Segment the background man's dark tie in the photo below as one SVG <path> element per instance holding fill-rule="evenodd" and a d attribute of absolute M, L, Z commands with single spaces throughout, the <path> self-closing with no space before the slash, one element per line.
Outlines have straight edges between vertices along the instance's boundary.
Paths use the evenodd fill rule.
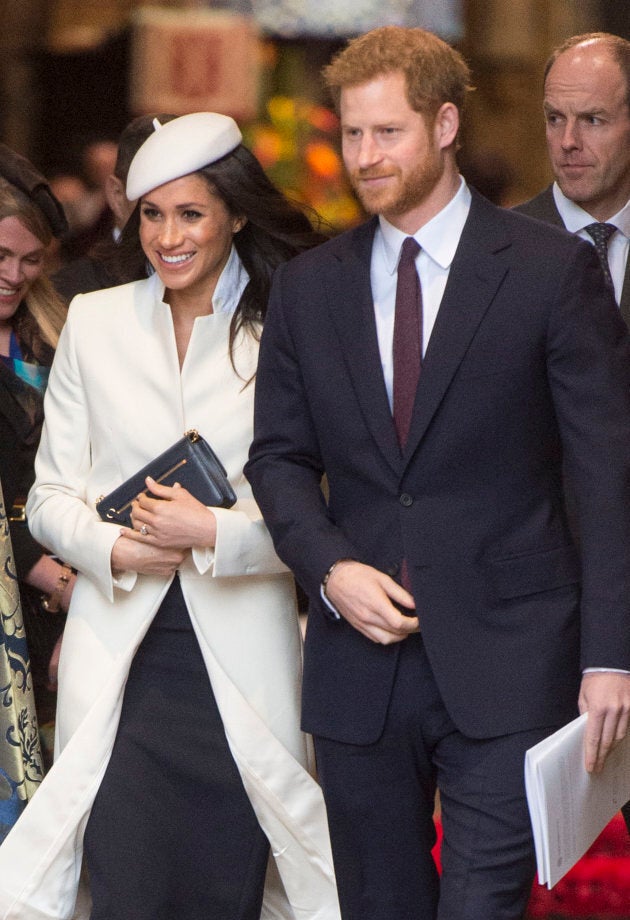
<path fill-rule="evenodd" d="M 594 241 L 596 250 L 600 260 L 606 281 L 609 287 L 613 288 L 613 284 L 608 261 L 608 243 L 610 238 L 617 228 L 612 224 L 601 222 L 596 222 L 584 227 L 585 231 L 591 236 Z"/>

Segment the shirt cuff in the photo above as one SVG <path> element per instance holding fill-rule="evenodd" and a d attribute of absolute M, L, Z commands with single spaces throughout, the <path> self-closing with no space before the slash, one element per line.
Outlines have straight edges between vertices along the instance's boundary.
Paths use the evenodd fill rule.
<path fill-rule="evenodd" d="M 214 548 L 206 547 L 192 547 L 192 556 L 193 562 L 198 572 L 202 575 L 206 574 L 214 563 L 215 556 L 215 552 Z"/>
<path fill-rule="evenodd" d="M 321 598 L 335 620 L 340 620 L 341 616 L 337 610 L 332 604 L 326 596 L 325 591 L 323 584 L 320 587 L 320 594 Z"/>
<path fill-rule="evenodd" d="M 137 580 L 137 572 L 131 571 L 126 571 L 112 577 L 112 582 L 114 587 L 127 592 L 131 591 L 135 585 Z"/>
<path fill-rule="evenodd" d="M 598 668 L 586 668 L 583 670 L 583 674 L 592 673 L 616 673 L 630 675 L 630 671 L 625 670 L 621 669 L 597 667 Z"/>

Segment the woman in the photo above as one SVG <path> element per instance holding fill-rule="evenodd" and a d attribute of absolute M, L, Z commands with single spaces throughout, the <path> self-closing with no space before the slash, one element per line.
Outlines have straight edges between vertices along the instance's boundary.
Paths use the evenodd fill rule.
<path fill-rule="evenodd" d="M 323 802 L 312 775 L 310 747 L 298 727 L 300 641 L 292 579 L 276 556 L 242 470 L 251 436 L 257 344 L 273 267 L 318 240 L 302 213 L 286 202 L 245 147 L 234 120 L 211 113 L 195 113 L 159 126 L 135 156 L 128 175 L 127 196 L 141 204 L 125 228 L 122 252 L 141 278 L 147 260 L 156 272 L 147 279 L 75 298 L 59 345 L 46 399 L 46 420 L 28 512 L 33 531 L 79 571 L 62 649 L 57 727 L 58 758 L 36 798 L 0 850 L 0 917 L 72 917 L 83 842 L 93 901 L 92 919 L 257 920 L 262 917 L 332 920 L 339 917 Z M 94 504 L 192 428 L 198 429 L 219 455 L 238 498 L 232 509 L 205 507 L 181 486 L 166 487 L 147 480 L 150 493 L 133 502 L 131 529 L 99 521 Z M 19 870 L 34 845 L 42 857 L 35 872 Z M 261 911 L 269 844 L 274 858 Z"/>
<path fill-rule="evenodd" d="M 0 474 L 3 484 L 33 672 L 37 702 L 43 712 L 48 701 L 51 715 L 54 707 L 46 697 L 46 684 L 55 682 L 57 652 L 54 647 L 63 628 L 63 616 L 52 615 L 67 610 L 75 576 L 66 565 L 47 554 L 29 533 L 23 513 L 26 497 L 34 478 L 34 462 L 43 420 L 43 398 L 54 351 L 66 314 L 66 309 L 45 274 L 47 251 L 54 237 L 60 237 L 67 228 L 63 211 L 41 174 L 25 159 L 4 145 L 0 145 Z"/>

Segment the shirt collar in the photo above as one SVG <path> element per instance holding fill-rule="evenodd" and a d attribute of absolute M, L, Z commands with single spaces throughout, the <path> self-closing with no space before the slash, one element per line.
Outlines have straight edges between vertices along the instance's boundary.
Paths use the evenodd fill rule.
<path fill-rule="evenodd" d="M 563 194 L 557 183 L 554 183 L 552 189 L 554 201 L 567 230 L 573 233 L 577 233 L 595 221 L 592 215 Z M 630 201 L 606 222 L 612 224 L 626 236 L 630 238 Z"/>
<path fill-rule="evenodd" d="M 221 313 L 232 314 L 236 309 L 245 288 L 249 281 L 249 276 L 242 262 L 234 245 L 232 245 L 228 260 L 218 279 L 212 299 L 213 313 Z M 165 286 L 155 271 L 151 276 L 153 282 L 161 300 L 164 299 Z"/>
<path fill-rule="evenodd" d="M 447 269 L 452 263 L 470 207 L 471 193 L 464 179 L 460 176 L 460 186 L 456 194 L 443 209 L 417 231 L 413 236 L 428 256 L 442 268 Z M 382 239 L 385 264 L 389 273 L 393 275 L 397 268 L 402 244 L 408 235 L 395 227 L 380 214 L 379 223 Z"/>
<path fill-rule="evenodd" d="M 228 260 L 217 282 L 213 297 L 213 310 L 217 313 L 227 313 L 231 314 L 235 311 L 244 290 L 249 280 L 249 276 L 243 265 L 234 245 L 232 245 Z"/>

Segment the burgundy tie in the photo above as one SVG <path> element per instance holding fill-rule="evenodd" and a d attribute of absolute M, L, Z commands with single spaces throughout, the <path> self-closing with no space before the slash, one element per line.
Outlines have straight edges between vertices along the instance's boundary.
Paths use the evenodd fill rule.
<path fill-rule="evenodd" d="M 413 237 L 407 237 L 403 243 L 398 267 L 393 344 L 393 416 L 398 438 L 401 448 L 405 446 L 409 431 L 422 360 L 422 301 L 420 284 L 415 262 L 420 246 Z"/>
<path fill-rule="evenodd" d="M 393 346 L 393 416 L 400 446 L 404 448 L 408 436 L 422 360 L 422 301 L 420 284 L 415 262 L 420 246 L 413 237 L 407 237 L 403 243 L 399 262 L 396 295 Z M 411 593 L 411 588 L 407 560 L 403 559 L 401 566 L 401 584 Z"/>

